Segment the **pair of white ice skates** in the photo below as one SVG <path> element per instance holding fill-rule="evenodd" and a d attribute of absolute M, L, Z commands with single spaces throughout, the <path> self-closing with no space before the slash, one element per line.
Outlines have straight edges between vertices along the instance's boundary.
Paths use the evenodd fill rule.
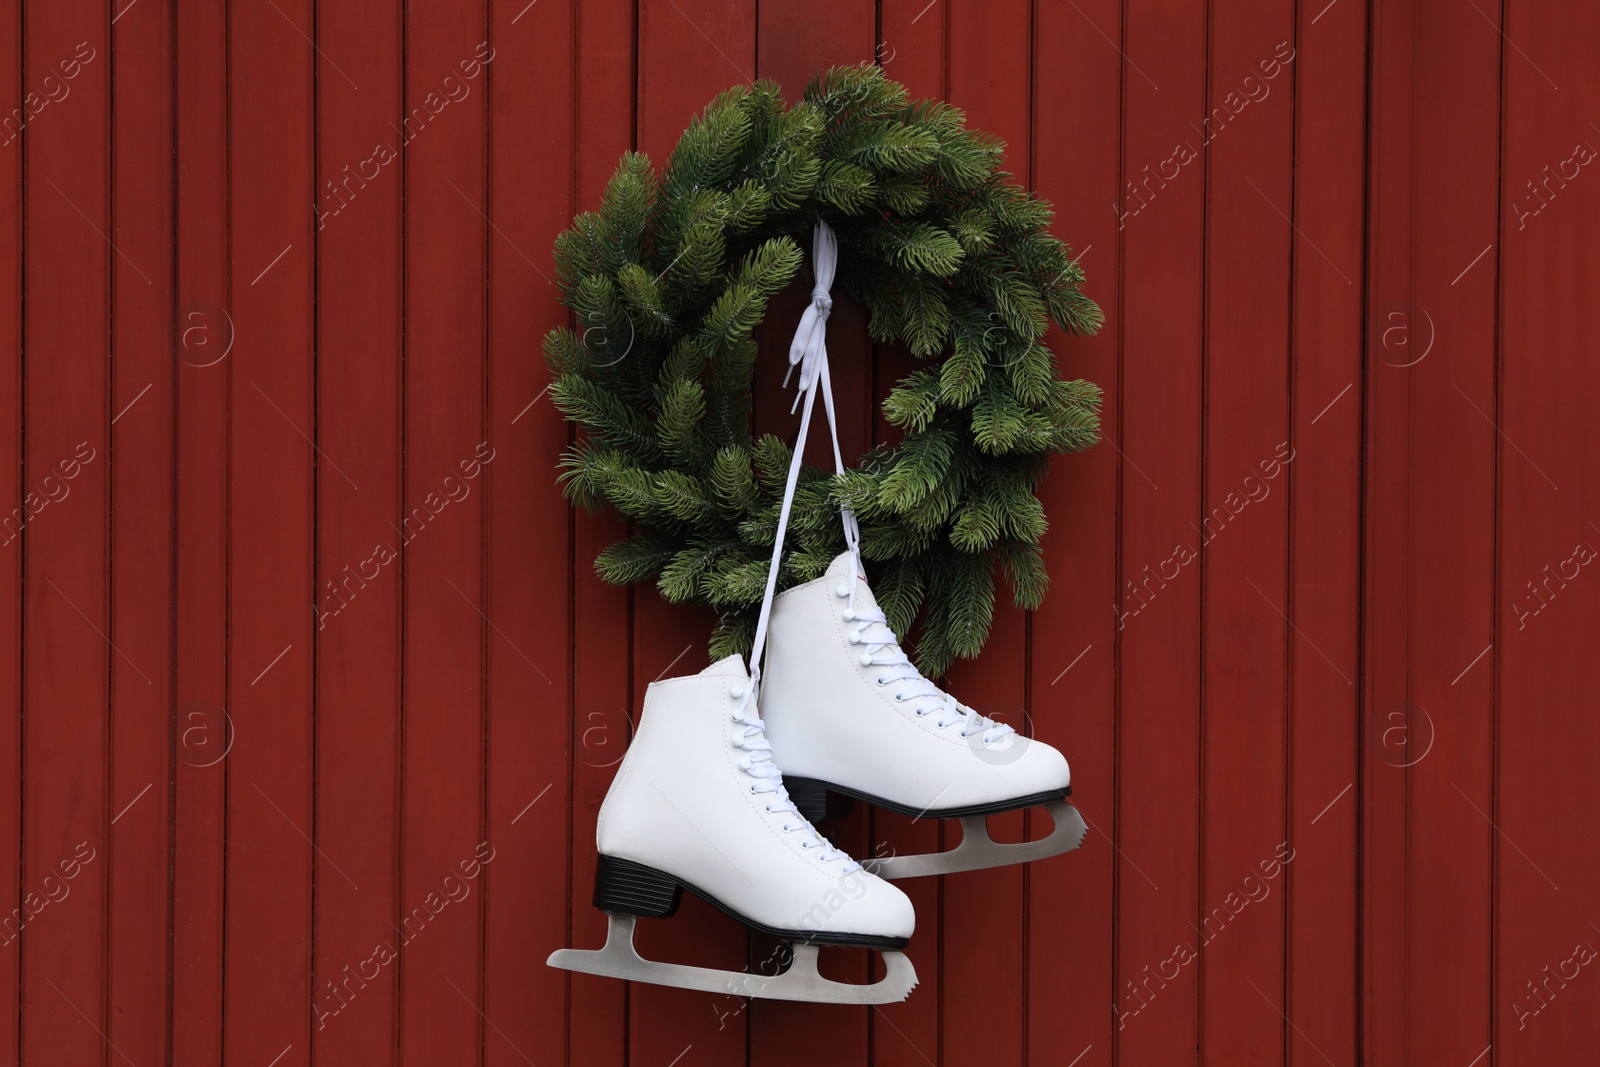
<path fill-rule="evenodd" d="M 908 661 L 848 551 L 836 559 L 825 576 L 777 596 L 771 619 L 772 640 L 756 706 L 744 660 L 731 655 L 695 675 L 653 682 L 647 692 L 638 731 L 600 811 L 594 904 L 611 916 L 607 944 L 599 951 L 560 950 L 548 962 L 572 970 L 722 993 L 836 1003 L 872 1004 L 903 1000 L 917 981 L 903 949 L 914 929 L 910 899 L 887 879 L 963 871 L 1042 858 L 1077 847 L 1086 827 L 1070 803 L 1069 765 L 1060 753 L 962 705 L 922 677 Z M 770 977 L 643 960 L 632 947 L 636 918 L 672 915 L 685 887 L 756 930 L 793 943 L 793 961 L 784 973 Z M 919 818 L 960 818 L 963 839 L 948 852 L 855 862 L 814 830 L 829 790 Z M 887 974 L 875 984 L 858 985 L 824 979 L 817 970 L 818 945 L 863 946 L 883 951 Z M 1037 841 L 1001 845 L 987 835 L 986 815 L 1046 804 L 1056 827 Z"/>
<path fill-rule="evenodd" d="M 744 996 L 850 1004 L 902 1001 L 916 984 L 914 968 L 902 953 L 916 921 L 910 899 L 886 879 L 952 873 L 1044 858 L 1078 847 L 1087 828 L 1071 804 L 1069 765 L 1059 752 L 961 704 L 922 676 L 906 657 L 864 579 L 856 520 L 848 511 L 841 514 L 847 547 L 822 577 L 774 596 L 784 539 L 815 399 L 822 394 L 830 428 L 836 468 L 842 472 L 824 339 L 838 246 L 830 227 L 819 221 L 813 246 L 817 285 L 790 352 L 805 403 L 779 518 L 766 590 L 748 669 L 740 656 L 729 656 L 695 675 L 654 682 L 648 689 L 638 731 L 599 812 L 594 904 L 610 915 L 607 942 L 600 951 L 560 950 L 548 957 L 551 966 L 613 977 Z M 773 977 L 644 960 L 633 947 L 637 918 L 671 916 L 686 888 L 754 929 L 792 943 L 792 963 Z M 962 840 L 949 852 L 854 861 L 812 826 L 824 816 L 830 791 L 919 818 L 959 818 Z M 874 984 L 860 985 L 823 979 L 816 966 L 820 945 L 864 946 L 882 951 L 887 974 Z M 1042 840 L 999 844 L 987 834 L 986 815 L 1046 805 L 1055 828 Z M 771 650 L 762 662 L 770 624 Z"/>

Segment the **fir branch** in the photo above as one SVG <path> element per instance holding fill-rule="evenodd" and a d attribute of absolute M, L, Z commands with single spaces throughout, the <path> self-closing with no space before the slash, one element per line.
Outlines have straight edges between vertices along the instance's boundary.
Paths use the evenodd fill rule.
<path fill-rule="evenodd" d="M 595 560 L 596 573 L 607 583 L 619 585 L 630 584 L 656 575 L 675 552 L 675 541 L 655 533 L 642 533 L 613 543 L 602 550 Z"/>

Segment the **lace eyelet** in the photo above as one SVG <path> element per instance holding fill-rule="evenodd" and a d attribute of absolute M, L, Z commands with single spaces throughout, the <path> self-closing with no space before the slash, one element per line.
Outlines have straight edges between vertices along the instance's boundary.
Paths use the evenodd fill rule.
<path fill-rule="evenodd" d="M 735 684 L 729 691 L 730 698 L 737 700 L 743 698 L 745 691 L 745 687 L 741 684 Z"/>
<path fill-rule="evenodd" d="M 904 702 L 904 695 L 898 692 L 894 695 L 894 699 L 896 703 L 900 703 Z M 921 715 L 920 711 L 918 714 Z"/>
<path fill-rule="evenodd" d="M 835 594 L 841 598 L 847 598 L 849 594 L 849 586 L 844 583 L 840 583 L 835 589 Z"/>
<path fill-rule="evenodd" d="M 749 791 L 753 794 L 757 793 L 756 784 L 753 782 L 749 788 Z"/>
<path fill-rule="evenodd" d="M 886 685 L 888 681 L 886 677 L 880 676 L 875 679 L 876 686 L 882 687 Z"/>

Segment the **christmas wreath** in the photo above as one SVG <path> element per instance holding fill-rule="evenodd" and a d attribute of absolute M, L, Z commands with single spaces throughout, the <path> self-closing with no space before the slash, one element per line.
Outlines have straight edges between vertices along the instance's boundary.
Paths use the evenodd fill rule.
<path fill-rule="evenodd" d="M 872 339 L 902 342 L 925 363 L 893 387 L 881 411 L 904 435 L 840 475 L 804 468 L 787 535 L 779 588 L 819 577 L 844 545 L 837 511 L 853 509 L 876 595 L 897 634 L 917 629 L 916 662 L 930 676 L 981 650 L 992 622 L 997 564 L 1021 608 L 1037 607 L 1048 583 L 1038 545 L 1047 523 L 1035 491 L 1052 453 L 1080 451 L 1098 440 L 1099 388 L 1082 380 L 1063 380 L 1043 337 L 1050 319 L 1072 333 L 1093 333 L 1103 319 L 1067 246 L 1047 231 L 1052 209 L 998 169 L 1003 143 L 966 125 L 961 111 L 940 101 L 916 100 L 873 66 L 837 68 L 815 77 L 792 108 L 770 81 L 737 87 L 719 95 L 685 131 L 661 173 L 640 153 L 625 154 L 596 211 L 580 214 L 555 243 L 557 283 L 576 325 L 552 330 L 543 342 L 556 406 L 583 430 L 561 461 L 564 491 L 579 507 L 612 507 L 631 523 L 631 535 L 600 552 L 595 569 L 609 583 L 654 579 L 666 601 L 701 601 L 720 613 L 710 655 L 748 652 L 767 577 L 791 447 L 777 437 L 751 433 L 751 381 L 758 350 L 753 334 L 771 297 L 795 279 L 804 262 L 801 241 L 820 219 L 837 231 L 839 285 L 868 310 Z"/>

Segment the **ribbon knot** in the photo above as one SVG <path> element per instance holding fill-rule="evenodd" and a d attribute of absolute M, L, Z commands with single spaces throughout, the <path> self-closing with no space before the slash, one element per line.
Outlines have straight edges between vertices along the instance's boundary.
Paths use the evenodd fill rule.
<path fill-rule="evenodd" d="M 813 305 L 817 310 L 819 319 L 825 322 L 829 316 L 833 305 L 830 294 L 827 289 L 819 287 L 813 290 L 812 297 Z"/>
<path fill-rule="evenodd" d="M 815 279 L 811 302 L 803 313 L 792 342 L 789 354 L 790 369 L 783 380 L 786 387 L 796 365 L 800 368 L 798 391 L 790 413 L 799 405 L 800 399 L 814 388 L 826 362 L 826 324 L 833 306 L 830 291 L 837 263 L 837 238 L 830 226 L 819 219 L 814 228 L 813 263 Z"/>

